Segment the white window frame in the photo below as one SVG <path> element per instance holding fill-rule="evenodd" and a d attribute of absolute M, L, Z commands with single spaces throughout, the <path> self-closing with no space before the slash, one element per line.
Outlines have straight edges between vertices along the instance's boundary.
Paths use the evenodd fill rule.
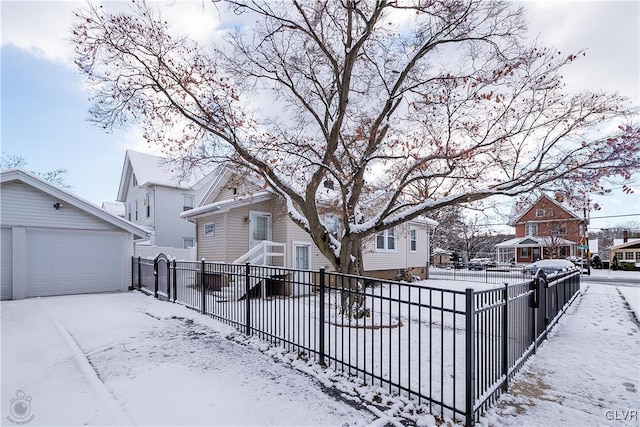
<path fill-rule="evenodd" d="M 186 211 L 193 209 L 195 206 L 195 196 L 191 194 L 183 194 L 183 212 Z M 191 202 L 191 206 L 188 206 L 186 202 L 188 200 L 192 201 Z"/>
<path fill-rule="evenodd" d="M 525 235 L 530 236 L 537 236 L 538 234 L 538 224 L 534 222 L 530 222 L 525 224 Z M 532 234 L 531 231 L 535 231 Z"/>
<path fill-rule="evenodd" d="M 411 253 L 417 253 L 418 251 L 418 228 L 416 227 L 410 227 L 409 234 L 409 249 Z"/>
<path fill-rule="evenodd" d="M 312 262 L 311 258 L 312 254 L 312 247 L 310 242 L 300 241 L 292 241 L 292 268 L 300 270 L 312 270 Z M 302 266 L 297 265 L 297 254 L 296 249 L 299 247 L 306 248 L 308 255 L 307 262 L 308 260 L 308 265 L 306 269 L 301 267 Z"/>
<path fill-rule="evenodd" d="M 146 217 L 149 218 L 151 217 L 151 193 L 146 193 L 145 197 L 146 213 Z"/>
<path fill-rule="evenodd" d="M 215 236 L 215 223 L 213 220 L 212 222 L 204 223 L 203 226 L 203 233 L 204 237 L 211 237 Z M 210 228 L 210 230 L 207 229 Z"/>
<path fill-rule="evenodd" d="M 388 229 L 381 231 L 383 232 L 376 233 L 376 252 L 397 252 L 397 231 L 395 227 Z M 379 241 L 379 237 L 383 237 L 383 248 L 378 245 Z M 390 248 L 389 242 L 393 242 L 393 248 Z"/>
<path fill-rule="evenodd" d="M 195 247 L 195 239 L 193 238 L 183 238 L 183 247 L 184 249 L 188 249 L 192 247 Z M 191 241 L 191 246 L 187 246 L 187 242 Z"/>
<path fill-rule="evenodd" d="M 535 216 L 538 217 L 544 217 L 545 215 L 545 213 L 544 209 L 538 208 L 537 207 Z"/>

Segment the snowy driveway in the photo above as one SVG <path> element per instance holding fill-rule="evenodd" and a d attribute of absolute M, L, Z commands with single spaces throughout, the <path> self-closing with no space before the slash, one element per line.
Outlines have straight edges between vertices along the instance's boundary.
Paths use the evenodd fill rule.
<path fill-rule="evenodd" d="M 356 408 L 334 398 L 314 379 L 251 348 L 225 338 L 234 329 L 200 316 L 198 322 L 191 321 L 197 314 L 180 306 L 160 302 L 136 292 L 43 298 L 2 302 L 2 396 L 1 400 L 2 426 L 22 423 L 29 425 L 367 425 L 376 418 L 368 410 Z"/>

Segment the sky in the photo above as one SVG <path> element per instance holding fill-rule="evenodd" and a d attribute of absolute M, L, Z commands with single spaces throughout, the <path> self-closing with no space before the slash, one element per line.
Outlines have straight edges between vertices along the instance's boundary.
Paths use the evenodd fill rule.
<path fill-rule="evenodd" d="M 73 10 L 82 6 L 84 2 L 40 1 L 2 1 L 0 5 L 1 49 L 1 149 L 4 154 L 22 156 L 27 162 L 27 169 L 40 172 L 63 168 L 67 170 L 66 181 L 77 195 L 98 205 L 116 199 L 126 149 L 159 153 L 144 142 L 138 128 L 131 128 L 107 133 L 87 121 L 89 105 L 84 78 L 75 68 L 73 62 L 73 46 L 68 42 Z M 569 67 L 564 79 L 572 90 L 603 90 L 621 93 L 640 105 L 640 1 L 527 1 L 521 3 L 527 10 L 530 35 L 564 52 L 586 51 L 586 56 Z M 163 8 L 163 16 L 176 22 L 174 29 L 202 41 L 214 35 L 219 22 L 216 11 L 209 3 L 198 0 L 181 0 L 168 2 L 153 2 Z M 593 197 L 604 209 L 591 213 L 591 228 L 605 228 L 632 221 L 640 221 L 640 182 L 631 184 L 636 192 L 630 195 L 618 190 L 606 198 Z M 124 2 L 107 2 L 109 7 L 121 7 Z M 508 214 L 511 203 L 504 203 L 504 212 Z"/>

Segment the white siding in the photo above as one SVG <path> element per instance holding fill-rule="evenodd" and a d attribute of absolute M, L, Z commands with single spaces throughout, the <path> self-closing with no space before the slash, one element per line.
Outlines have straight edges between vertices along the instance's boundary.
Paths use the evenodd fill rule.
<path fill-rule="evenodd" d="M 12 299 L 12 230 L 9 228 L 3 228 L 1 229 L 0 244 L 1 244 L 0 251 L 0 299 Z"/>
<path fill-rule="evenodd" d="M 364 271 L 394 270 L 414 267 L 419 268 L 426 266 L 428 255 L 428 234 L 426 226 L 416 225 L 411 225 L 418 228 L 418 252 L 412 254 L 409 249 L 409 229 L 410 225 L 405 224 L 397 227 L 396 251 L 376 251 L 376 245 L 375 236 L 368 238 L 363 244 Z"/>
<path fill-rule="evenodd" d="M 155 186 L 155 198 L 156 202 L 155 211 L 155 226 L 156 234 L 155 245 L 160 246 L 170 246 L 183 248 L 183 238 L 190 238 L 195 239 L 195 224 L 187 220 L 180 217 L 180 215 L 183 211 L 183 195 L 188 194 L 195 195 L 193 191 L 181 191 L 165 187 Z"/>
<path fill-rule="evenodd" d="M 60 200 L 21 182 L 3 183 L 1 195 L 1 217 L 3 226 L 38 227 L 70 228 L 91 230 L 114 231 L 121 229 L 79 208 L 63 203 L 61 209 L 57 210 L 52 206 Z"/>

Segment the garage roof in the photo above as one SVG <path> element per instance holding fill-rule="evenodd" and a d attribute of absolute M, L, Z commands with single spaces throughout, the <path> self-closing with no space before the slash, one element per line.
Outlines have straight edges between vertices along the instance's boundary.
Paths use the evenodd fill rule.
<path fill-rule="evenodd" d="M 6 169 L 0 173 L 0 183 L 21 182 L 50 195 L 58 199 L 62 202 L 83 210 L 93 215 L 138 237 L 144 238 L 148 238 L 148 232 L 142 228 L 122 218 L 112 214 L 96 205 L 81 198 L 52 184 L 33 174 L 20 169 Z"/>

